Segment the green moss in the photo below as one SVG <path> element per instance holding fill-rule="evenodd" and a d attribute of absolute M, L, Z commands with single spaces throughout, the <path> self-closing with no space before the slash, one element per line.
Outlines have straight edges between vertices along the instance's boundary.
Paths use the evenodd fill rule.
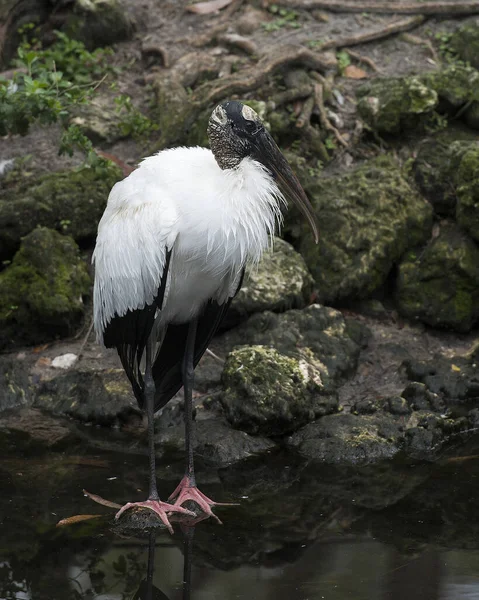
<path fill-rule="evenodd" d="M 446 68 L 428 73 L 422 76 L 422 80 L 425 85 L 436 92 L 443 106 L 438 107 L 447 111 L 451 109 L 457 109 L 461 107 L 466 103 L 479 100 L 479 72 L 471 67 L 458 64 L 452 64 Z"/>
<path fill-rule="evenodd" d="M 415 77 L 407 77 L 403 78 L 384 78 L 376 80 L 360 87 L 357 93 L 360 98 L 358 104 L 358 111 L 361 116 L 371 128 L 380 133 L 391 134 L 416 127 L 423 116 L 431 114 L 439 102 L 437 93 Z"/>
<path fill-rule="evenodd" d="M 10 259 L 20 244 L 20 239 L 29 233 L 38 225 L 47 227 L 72 235 L 75 240 L 92 239 L 96 236 L 97 224 L 104 210 L 110 190 L 115 182 L 122 178 L 120 169 L 111 163 L 107 169 L 96 170 L 92 168 L 85 168 L 56 172 L 44 175 L 25 177 L 22 170 L 14 170 L 9 173 L 0 192 L 0 259 Z"/>
<path fill-rule="evenodd" d="M 479 144 L 475 143 L 470 145 L 468 150 L 464 153 L 460 162 L 459 167 L 455 175 L 454 180 L 457 187 L 457 198 L 456 219 L 459 225 L 464 228 L 475 241 L 479 243 Z"/>
<path fill-rule="evenodd" d="M 270 435 L 280 435 L 293 430 L 324 413 L 325 405 L 320 396 L 323 387 L 315 378 L 311 369 L 305 362 L 282 354 L 275 349 L 263 346 L 243 346 L 232 351 L 227 358 L 222 377 L 225 389 L 221 400 L 227 417 L 234 427 L 241 429 L 250 433 Z"/>
<path fill-rule="evenodd" d="M 400 264 L 397 291 L 398 308 L 402 314 L 410 318 L 416 318 L 430 325 L 450 328 L 460 331 L 468 331 L 479 318 L 479 250 L 473 241 L 464 236 L 456 226 L 446 226 L 441 229 L 440 235 L 418 254 L 418 258 L 414 260 L 407 258 Z"/>
<path fill-rule="evenodd" d="M 467 23 L 457 29 L 452 35 L 449 41 L 449 48 L 461 59 L 469 63 L 475 68 L 479 68 L 479 25 L 477 21 Z"/>
<path fill-rule="evenodd" d="M 321 233 L 318 246 L 314 242 L 307 225 L 297 211 L 289 211 L 286 230 L 295 240 L 316 282 L 321 303 L 329 303 L 366 297 L 384 283 L 393 265 L 406 251 L 429 238 L 432 222 L 432 208 L 408 183 L 394 157 L 386 155 L 370 161 L 342 176 L 312 178 L 300 175 L 318 218 Z"/>
<path fill-rule="evenodd" d="M 0 274 L 0 347 L 19 344 L 36 343 L 62 335 L 68 335 L 74 332 L 83 314 L 84 308 L 81 296 L 89 293 L 90 279 L 85 265 L 79 256 L 78 248 L 71 237 L 62 235 L 46 228 L 39 227 L 23 239 L 21 247 L 15 256 L 11 265 Z"/>

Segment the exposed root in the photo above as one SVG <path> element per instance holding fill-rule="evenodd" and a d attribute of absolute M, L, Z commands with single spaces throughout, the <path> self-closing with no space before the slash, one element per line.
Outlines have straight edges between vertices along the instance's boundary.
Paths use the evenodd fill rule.
<path fill-rule="evenodd" d="M 273 96 L 269 99 L 268 104 L 273 110 L 278 107 L 295 101 L 309 97 L 312 93 L 312 85 L 303 85 L 295 88 L 286 90 L 278 93 Z"/>
<path fill-rule="evenodd" d="M 403 40 L 412 44 L 424 46 L 430 53 L 431 57 L 435 63 L 439 63 L 440 59 L 433 45 L 430 40 L 423 39 L 417 36 L 413 35 L 409 33 L 405 33 L 401 36 Z"/>
<path fill-rule="evenodd" d="M 256 89 L 266 81 L 268 77 L 282 68 L 295 64 L 301 64 L 315 70 L 324 70 L 336 68 L 337 62 L 335 56 L 315 52 L 303 47 L 287 45 L 276 49 L 274 57 L 264 56 L 259 60 L 257 64 L 231 76 L 227 77 L 220 81 L 207 82 L 196 89 L 192 97 L 193 102 L 203 106 L 213 103 L 223 98 L 238 94 L 242 94 Z"/>
<path fill-rule="evenodd" d="M 328 131 L 330 131 L 335 137 L 338 142 L 344 147 L 348 147 L 348 144 L 337 129 L 337 128 L 332 125 L 327 116 L 323 98 L 323 88 L 322 84 L 318 83 L 314 87 L 314 96 L 317 108 L 318 108 L 321 125 Z"/>
<path fill-rule="evenodd" d="M 315 98 L 311 95 L 303 104 L 302 108 L 296 123 L 296 127 L 301 128 L 310 123 L 312 113 L 314 109 L 315 105 Z"/>
<path fill-rule="evenodd" d="M 359 62 L 360 62 L 369 66 L 373 71 L 377 72 L 381 71 L 380 70 L 374 61 L 368 57 L 362 55 L 358 53 L 347 48 L 343 49 L 353 58 Z M 410 34 L 406 34 L 404 35 L 408 35 Z"/>
<path fill-rule="evenodd" d="M 385 38 L 391 35 L 412 29 L 423 23 L 425 19 L 423 16 L 417 16 L 395 21 L 375 30 L 369 31 L 352 36 L 346 36 L 342 38 L 330 39 L 320 46 L 320 50 L 324 50 L 334 48 L 343 48 L 381 39 Z"/>
<path fill-rule="evenodd" d="M 217 41 L 226 45 L 241 49 L 248 54 L 255 56 L 258 52 L 258 48 L 255 42 L 241 35 L 233 33 L 227 33 L 221 35 L 217 37 Z"/>
<path fill-rule="evenodd" d="M 373 2 L 366 0 L 282 0 L 281 5 L 290 7 L 306 9 L 322 9 L 334 12 L 347 12 L 360 13 L 365 12 L 391 14 L 447 15 L 457 15 L 474 14 L 479 13 L 479 6 L 477 0 L 460 1 L 456 0 L 439 2 Z"/>

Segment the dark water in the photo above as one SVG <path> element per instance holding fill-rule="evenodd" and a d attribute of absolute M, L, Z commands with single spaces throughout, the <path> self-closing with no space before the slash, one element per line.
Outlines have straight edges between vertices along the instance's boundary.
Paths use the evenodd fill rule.
<path fill-rule="evenodd" d="M 83 488 L 117 502 L 144 499 L 147 477 L 145 457 L 77 448 L 67 453 L 31 451 L 20 456 L 11 450 L 22 443 L 18 440 L 0 460 L 1 549 L 0 554 L 0 600 L 52 600 L 195 599 L 294 600 L 479 599 L 479 440 L 475 440 L 435 464 L 388 463 L 366 468 L 335 468 L 304 463 L 297 458 L 278 454 L 219 471 L 200 465 L 198 476 L 201 490 L 219 501 L 239 501 L 241 506 L 217 509 L 224 526 L 205 519 L 193 528 L 176 523 L 173 537 L 158 527 L 154 535 L 112 527 L 112 511 L 83 496 Z M 165 497 L 173 490 L 182 473 L 181 461 L 162 461 L 158 481 Z M 58 520 L 80 514 L 100 514 L 104 517 L 56 528 Z"/>

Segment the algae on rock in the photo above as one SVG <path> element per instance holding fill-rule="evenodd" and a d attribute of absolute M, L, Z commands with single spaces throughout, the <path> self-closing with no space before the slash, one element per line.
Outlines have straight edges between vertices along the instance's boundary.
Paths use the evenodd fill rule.
<path fill-rule="evenodd" d="M 405 77 L 403 78 L 380 78 L 361 86 L 357 92 L 360 99 L 358 103 L 358 110 L 360 115 L 371 128 L 379 133 L 388 134 L 394 134 L 404 130 L 415 128 L 423 117 L 432 113 L 438 104 L 438 95 L 434 90 L 427 86 L 417 77 Z"/>
<path fill-rule="evenodd" d="M 229 421 L 234 427 L 250 433 L 272 436 L 284 434 L 293 431 L 302 425 L 337 409 L 337 400 L 321 395 L 322 387 L 319 375 L 304 361 L 286 356 L 274 349 L 262 345 L 236 347 L 227 357 L 223 373 L 224 392 L 221 397 L 221 402 Z"/>
<path fill-rule="evenodd" d="M 464 332 L 469 330 L 479 319 L 479 248 L 456 225 L 442 226 L 439 236 L 434 239 L 423 249 L 409 252 L 400 265 L 397 283 L 397 303 L 399 311 L 406 317 L 418 319 L 432 326 L 449 328 Z"/>
<path fill-rule="evenodd" d="M 253 313 L 269 310 L 279 312 L 294 308 L 302 308 L 308 303 L 312 289 L 312 278 L 301 255 L 294 250 L 291 245 L 279 238 L 275 238 L 273 248 L 266 252 L 258 265 L 249 265 L 246 270 L 243 286 L 234 299 L 227 314 L 226 321 L 226 326 L 231 326 L 243 320 Z"/>
<path fill-rule="evenodd" d="M 456 219 L 458 224 L 477 242 L 479 242 L 479 143 L 469 144 L 467 151 L 463 154 L 457 171 L 455 174 L 455 180 L 457 187 L 457 194 Z"/>
<path fill-rule="evenodd" d="M 38 225 L 48 227 L 69 234 L 77 241 L 95 238 L 98 223 L 105 208 L 109 193 L 114 183 L 122 178 L 120 169 L 111 163 L 98 174 L 95 169 L 86 167 L 45 174 L 32 178 L 26 177 L 15 169 L 9 172 L 2 182 L 0 193 L 0 259 L 10 259 L 19 247 L 21 238 L 29 233 Z"/>
<path fill-rule="evenodd" d="M 469 63 L 474 67 L 479 69 L 479 20 L 476 19 L 474 22 L 467 22 L 456 30 L 451 37 L 448 46 L 462 60 Z"/>
<path fill-rule="evenodd" d="M 0 275 L 0 347 L 33 344 L 72 334 L 80 322 L 84 312 L 82 296 L 89 294 L 90 286 L 90 279 L 85 263 L 80 259 L 78 247 L 72 238 L 46 228 L 38 227 L 23 239 L 21 246 L 10 265 Z"/>
<path fill-rule="evenodd" d="M 319 244 L 315 244 L 306 226 L 295 210 L 287 218 L 286 231 L 293 237 L 316 282 L 319 300 L 325 303 L 342 302 L 366 297 L 383 285 L 391 269 L 407 249 L 426 241 L 430 235 L 432 224 L 432 207 L 409 184 L 396 160 L 389 156 L 382 156 L 340 176 L 312 178 L 306 176 L 302 179 L 320 223 L 321 234 Z"/>

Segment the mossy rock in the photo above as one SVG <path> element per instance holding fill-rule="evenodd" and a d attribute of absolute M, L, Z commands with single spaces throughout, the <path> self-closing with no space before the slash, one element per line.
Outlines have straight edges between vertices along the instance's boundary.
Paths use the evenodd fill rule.
<path fill-rule="evenodd" d="M 77 108 L 71 122 L 79 127 L 82 131 L 95 145 L 107 143 L 111 144 L 126 136 L 121 130 L 119 126 L 119 121 L 121 118 L 115 108 L 114 102 L 110 96 L 103 95 L 98 95 L 89 101 L 87 104 L 81 105 Z"/>
<path fill-rule="evenodd" d="M 454 224 L 442 228 L 439 235 L 424 248 L 418 251 L 410 251 L 399 266 L 396 297 L 399 311 L 406 317 L 417 319 L 429 325 L 453 329 L 462 332 L 468 331 L 479 319 L 479 248 Z"/>
<path fill-rule="evenodd" d="M 452 35 L 448 45 L 451 51 L 457 54 L 460 59 L 471 64 L 474 68 L 479 68 L 479 20 L 474 20 L 476 21 L 466 23 L 457 29 Z"/>
<path fill-rule="evenodd" d="M 363 326 L 356 330 L 345 320 L 341 312 L 329 307 L 313 304 L 302 310 L 290 310 L 279 315 L 268 311 L 255 314 L 244 323 L 224 334 L 218 341 L 218 351 L 224 355 L 241 345 L 258 345 L 273 348 L 283 355 L 307 363 L 320 378 L 323 392 L 334 394 L 338 387 L 355 372 L 361 345 L 365 342 L 367 331 Z"/>
<path fill-rule="evenodd" d="M 457 188 L 457 198 L 456 219 L 458 224 L 477 242 L 479 242 L 479 143 L 470 144 L 467 150 L 462 156 L 459 166 L 454 177 Z"/>
<path fill-rule="evenodd" d="M 409 247 L 413 247 L 427 240 L 430 235 L 432 224 L 432 207 L 409 184 L 396 160 L 388 155 L 364 163 L 356 169 L 341 176 L 312 178 L 306 176 L 301 178 L 318 218 L 320 233 L 319 245 L 315 244 L 304 220 L 297 211 L 291 211 L 287 219 L 286 231 L 293 239 L 315 280 L 318 289 L 319 301 L 328 304 L 348 301 L 366 297 L 383 285 L 391 269 Z"/>
<path fill-rule="evenodd" d="M 38 227 L 22 240 L 22 244 L 11 264 L 0 275 L 0 349 L 10 346 L 40 343 L 58 337 L 70 335 L 77 329 L 84 312 L 82 296 L 89 294 L 90 280 L 85 263 L 80 259 L 78 247 L 72 238 L 43 227 Z"/>
<path fill-rule="evenodd" d="M 417 77 L 405 77 L 403 78 L 381 78 L 368 83 L 360 87 L 357 93 L 360 99 L 358 103 L 358 110 L 360 115 L 371 128 L 381 134 L 395 134 L 401 131 L 415 128 L 424 116 L 432 114 L 438 103 L 438 96 L 436 92 L 425 84 Z"/>
<path fill-rule="evenodd" d="M 282 312 L 294 308 L 303 308 L 309 301 L 312 290 L 312 278 L 301 255 L 295 251 L 291 245 L 281 239 L 276 238 L 272 249 L 266 252 L 258 265 L 251 265 L 247 267 L 243 286 L 233 301 L 226 319 L 226 326 L 233 326 L 254 313 L 269 310 L 276 312 Z"/>
<path fill-rule="evenodd" d="M 471 147 L 472 135 L 448 129 L 425 141 L 419 146 L 412 168 L 416 183 L 422 193 L 432 205 L 436 214 L 442 217 L 453 217 L 456 212 L 457 192 L 456 177 L 458 168 L 463 156 Z"/>
<path fill-rule="evenodd" d="M 134 31 L 134 24 L 120 0 L 75 0 L 72 11 L 63 27 L 63 31 L 73 38 L 82 41 L 88 49 L 106 46 L 130 39 Z"/>
<path fill-rule="evenodd" d="M 227 357 L 223 373 L 224 392 L 220 398 L 227 417 L 232 426 L 250 433 L 271 436 L 281 435 L 290 432 L 322 415 L 333 412 L 337 409 L 337 401 L 321 395 L 322 389 L 321 380 L 306 362 L 286 356 L 272 348 L 257 345 L 236 348 Z"/>
<path fill-rule="evenodd" d="M 26 176 L 25 170 L 15 169 L 10 171 L 2 181 L 0 192 L 0 260 L 10 259 L 19 247 L 21 238 L 28 234 L 38 225 L 48 227 L 70 235 L 77 241 L 92 240 L 96 237 L 97 226 L 105 207 L 110 190 L 115 183 L 122 178 L 121 170 L 109 162 L 107 167 L 98 171 L 92 168 L 74 169 L 35 176 Z"/>
<path fill-rule="evenodd" d="M 454 117 L 459 109 L 468 103 L 479 101 L 479 71 L 469 66 L 454 63 L 445 68 L 427 73 L 422 76 L 422 80 L 425 85 L 436 92 L 439 98 L 438 111 L 451 113 Z"/>
<path fill-rule="evenodd" d="M 341 465 L 364 465 L 379 462 L 393 457 L 399 452 L 402 435 L 402 427 L 391 415 L 380 413 L 373 415 L 365 415 L 357 416 L 350 414 L 342 413 L 327 416 L 314 423 L 308 424 L 285 440 L 288 446 L 294 448 L 303 456 L 309 459 L 317 460 L 323 463 Z"/>

